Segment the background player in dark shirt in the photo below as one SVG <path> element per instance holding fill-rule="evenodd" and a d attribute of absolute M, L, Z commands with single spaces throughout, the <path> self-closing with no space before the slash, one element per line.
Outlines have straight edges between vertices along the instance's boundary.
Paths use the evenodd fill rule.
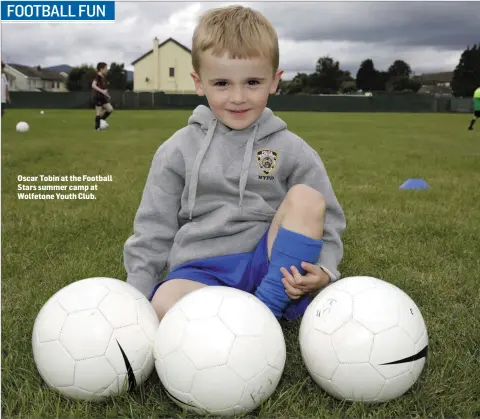
<path fill-rule="evenodd" d="M 113 108 L 110 102 L 111 97 L 108 93 L 106 76 L 107 72 L 107 64 L 103 62 L 97 63 L 97 70 L 98 72 L 92 84 L 93 94 L 93 100 L 95 107 L 96 111 L 95 122 L 95 129 L 98 130 L 100 129 L 100 123 L 101 119 L 106 120 L 113 111 Z"/>

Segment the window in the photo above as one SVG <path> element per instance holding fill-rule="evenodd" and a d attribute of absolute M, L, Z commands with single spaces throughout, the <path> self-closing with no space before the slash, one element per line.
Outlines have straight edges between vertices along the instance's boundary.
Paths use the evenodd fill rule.
<path fill-rule="evenodd" d="M 175 76 L 174 72 L 175 73 L 174 69 L 175 70 L 173 67 L 170 67 L 169 70 L 169 75 L 170 77 L 174 77 Z"/>

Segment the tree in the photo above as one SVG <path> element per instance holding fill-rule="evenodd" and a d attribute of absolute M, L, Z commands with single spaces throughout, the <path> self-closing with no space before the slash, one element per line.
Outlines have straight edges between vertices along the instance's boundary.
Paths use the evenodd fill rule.
<path fill-rule="evenodd" d="M 410 91 L 417 92 L 421 88 L 422 84 L 418 79 L 411 78 L 403 76 L 393 77 L 387 84 L 389 89 L 387 90 L 398 91 Z"/>
<path fill-rule="evenodd" d="M 336 93 L 339 89 L 342 82 L 342 77 L 344 77 L 344 72 L 340 68 L 339 62 L 328 56 L 325 56 L 318 59 L 316 66 L 316 71 L 317 77 L 313 80 L 315 80 L 315 88 L 319 89 L 319 93 Z"/>
<path fill-rule="evenodd" d="M 69 91 L 87 91 L 91 90 L 91 85 L 98 71 L 92 66 L 86 64 L 80 65 L 82 66 L 72 68 L 68 75 L 67 83 L 67 87 Z"/>
<path fill-rule="evenodd" d="M 303 92 L 310 94 L 317 94 L 324 93 L 322 82 L 321 78 L 319 74 L 315 72 L 313 72 L 307 76 L 305 89 L 304 87 Z"/>
<path fill-rule="evenodd" d="M 454 96 L 471 97 L 476 88 L 480 87 L 480 43 L 472 46 L 463 51 L 458 64 L 454 71 L 451 85 Z"/>
<path fill-rule="evenodd" d="M 341 71 L 340 80 L 341 83 L 348 82 L 355 82 L 355 79 L 351 76 L 351 72 L 349 71 L 345 71 L 339 70 Z"/>
<path fill-rule="evenodd" d="M 108 88 L 114 90 L 120 90 L 124 91 L 127 87 L 127 73 L 124 68 L 124 64 L 119 64 L 112 62 L 110 66 L 109 70 L 107 74 Z"/>
<path fill-rule="evenodd" d="M 377 80 L 375 88 L 375 90 L 380 91 L 386 91 L 387 89 L 387 84 L 389 80 L 389 73 L 386 71 L 379 71 L 378 73 Z"/>
<path fill-rule="evenodd" d="M 372 59 L 366 59 L 361 63 L 356 75 L 356 85 L 357 89 L 364 91 L 369 91 L 378 90 L 379 84 L 379 72 L 376 70 Z"/>
<path fill-rule="evenodd" d="M 392 64 L 388 69 L 387 74 L 388 72 L 387 91 L 399 91 L 410 90 L 410 77 L 412 73 L 411 68 L 409 64 L 402 60 L 395 60 Z"/>
<path fill-rule="evenodd" d="M 288 84 L 285 88 L 285 93 L 283 94 L 295 94 L 299 93 L 303 91 L 307 88 L 307 84 L 308 76 L 306 73 L 297 73 L 297 74 Z"/>
<path fill-rule="evenodd" d="M 399 77 L 405 77 L 409 78 L 411 76 L 412 72 L 411 68 L 408 63 L 402 60 L 395 60 L 392 64 L 388 69 L 388 73 L 391 79 Z"/>
<path fill-rule="evenodd" d="M 422 81 L 417 78 L 410 78 L 407 89 L 411 90 L 416 93 L 422 86 Z"/>

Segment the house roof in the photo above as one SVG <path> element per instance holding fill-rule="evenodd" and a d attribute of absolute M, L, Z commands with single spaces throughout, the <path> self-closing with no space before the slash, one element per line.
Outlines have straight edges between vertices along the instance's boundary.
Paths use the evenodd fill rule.
<path fill-rule="evenodd" d="M 451 82 L 453 78 L 453 72 L 440 72 L 438 73 L 431 73 L 421 74 L 419 77 L 423 80 L 421 81 L 427 82 L 444 83 Z"/>
<path fill-rule="evenodd" d="M 17 64 L 9 64 L 8 65 L 26 76 L 30 78 L 34 78 L 42 80 L 53 81 L 65 81 L 65 77 L 61 74 L 57 72 L 52 70 L 42 69 L 39 67 L 31 67 L 23 65 Z"/>
<path fill-rule="evenodd" d="M 191 54 L 191 50 L 180 43 L 171 37 L 159 44 L 158 48 L 162 48 L 161 47 L 169 42 L 173 42 L 174 43 L 178 46 L 186 51 Z M 152 53 L 153 53 L 153 49 L 152 49 L 146 53 L 132 62 L 131 65 L 133 65 L 140 61 Z"/>

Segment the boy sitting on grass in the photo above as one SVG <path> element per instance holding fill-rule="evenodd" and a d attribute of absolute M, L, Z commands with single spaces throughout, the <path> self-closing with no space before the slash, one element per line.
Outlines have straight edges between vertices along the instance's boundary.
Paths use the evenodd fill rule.
<path fill-rule="evenodd" d="M 140 205 L 134 220 L 134 234 L 125 242 L 124 259 L 128 282 L 148 296 L 160 320 L 177 301 L 194 290 L 211 285 L 234 287 L 254 294 L 267 305 L 277 318 L 295 319 L 303 314 L 311 299 L 311 295 L 340 277 L 337 268 L 344 254 L 341 235 L 345 228 L 345 218 L 320 157 L 305 141 L 288 130 L 286 124 L 266 107 L 269 95 L 276 92 L 283 71 L 279 70 L 279 49 L 276 31 L 264 16 L 249 8 L 233 6 L 211 10 L 201 17 L 193 36 L 192 61 L 194 71 L 192 76 L 197 94 L 207 98 L 209 107 L 201 105 L 195 109 L 186 126 L 178 131 L 158 148 L 150 168 Z M 159 280 L 162 272 L 168 265 L 169 271 L 163 281 Z"/>

